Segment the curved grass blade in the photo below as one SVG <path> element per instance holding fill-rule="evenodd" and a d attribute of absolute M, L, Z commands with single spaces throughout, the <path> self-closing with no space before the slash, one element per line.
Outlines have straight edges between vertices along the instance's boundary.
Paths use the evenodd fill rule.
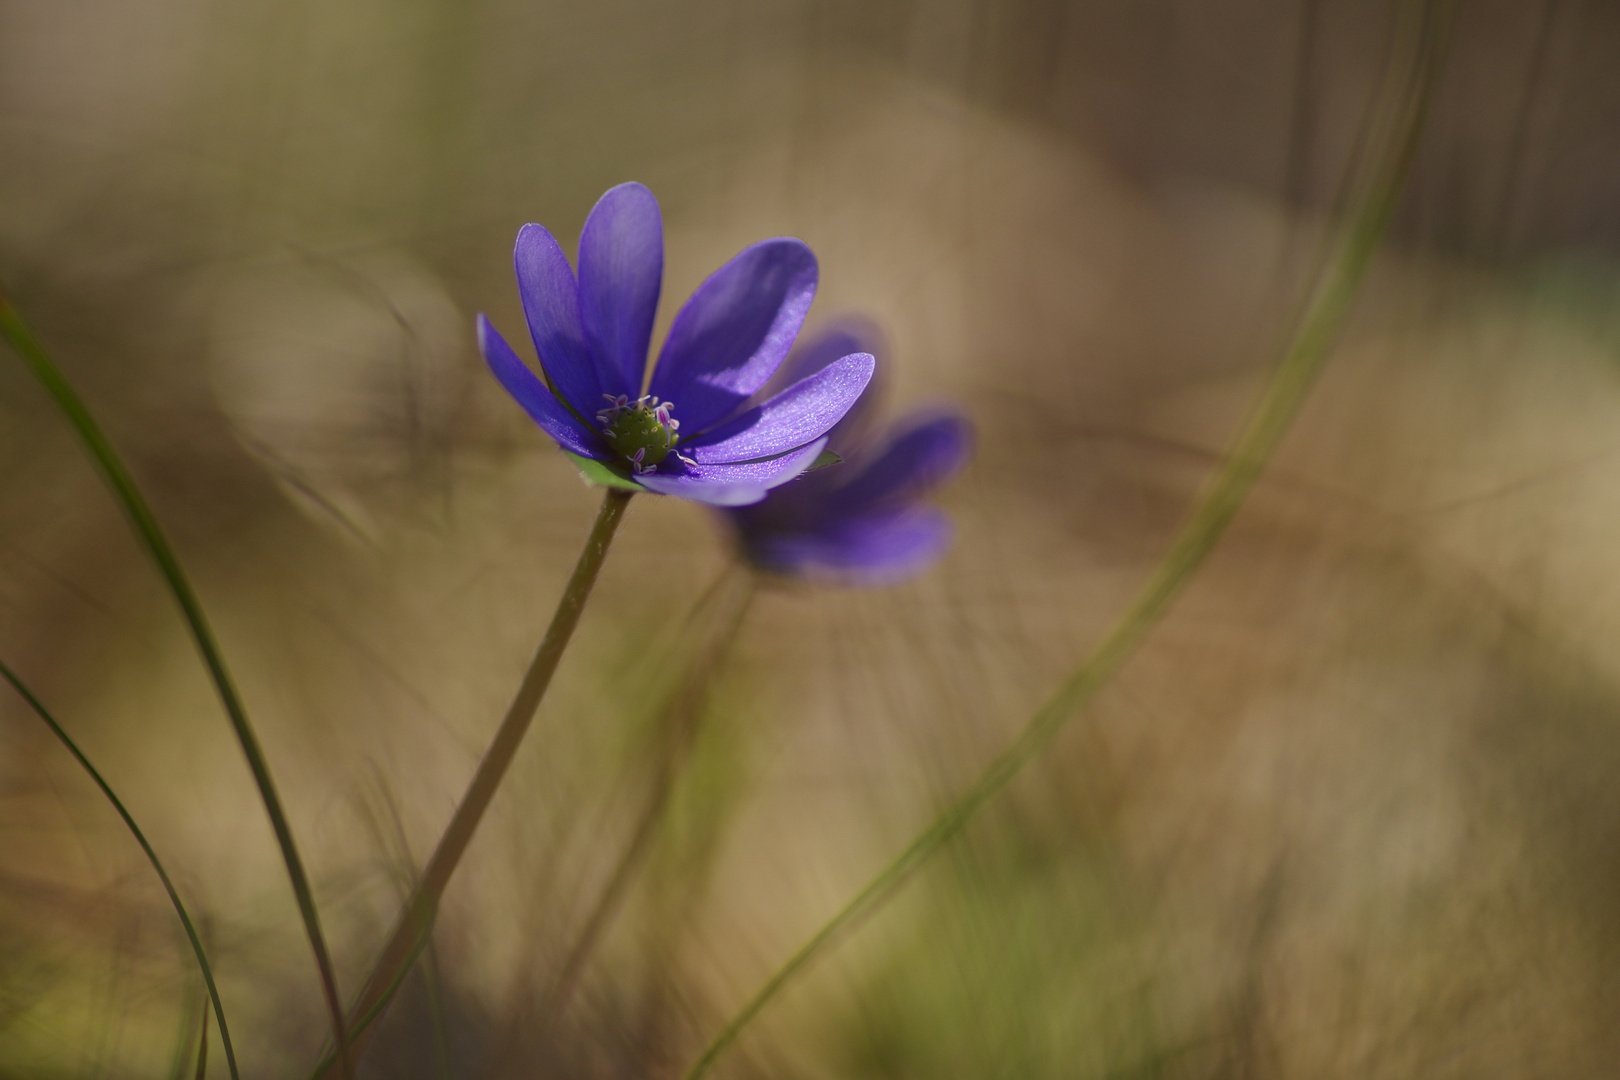
<path fill-rule="evenodd" d="M 342 1003 L 311 887 L 266 759 L 200 603 L 171 546 L 129 470 L 84 403 L 4 293 L 0 291 L 0 333 L 38 379 L 82 439 L 177 602 L 247 760 L 280 849 L 314 956 L 345 1077 L 352 1077 Z"/>
<path fill-rule="evenodd" d="M 201 971 L 219 1028 L 221 1041 L 232 1080 L 239 1080 L 237 1065 L 225 1015 L 212 970 L 196 928 L 164 867 L 142 831 L 120 799 L 98 771 L 42 703 L 4 662 L 0 660 L 0 674 L 19 694 L 79 763 L 112 805 L 138 843 L 160 880 L 179 918 Z M 205 1009 L 202 1028 L 206 1034 L 207 1014 Z"/>
<path fill-rule="evenodd" d="M 974 815 L 1048 745 L 1062 727 L 1133 654 L 1224 534 L 1286 431 L 1351 306 L 1351 302 L 1390 221 L 1413 160 L 1444 55 L 1449 1 L 1410 4 L 1406 16 L 1408 36 L 1396 45 L 1411 50 L 1406 63 L 1391 63 L 1388 84 L 1375 105 L 1373 130 L 1387 131 L 1357 206 L 1304 309 L 1295 334 L 1241 435 L 1148 583 L 1106 637 L 1031 718 L 1014 743 L 995 758 L 970 787 L 777 970 L 710 1043 L 685 1074 L 685 1080 L 702 1077 L 761 1010 L 796 975 L 881 902 L 928 857 L 959 832 Z"/>

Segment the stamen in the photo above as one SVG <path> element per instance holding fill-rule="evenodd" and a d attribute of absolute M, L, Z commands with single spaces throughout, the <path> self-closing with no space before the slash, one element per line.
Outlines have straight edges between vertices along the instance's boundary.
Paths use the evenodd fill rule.
<path fill-rule="evenodd" d="M 635 474 L 655 472 L 680 439 L 675 430 L 678 426 L 672 415 L 674 404 L 651 395 L 644 395 L 632 401 L 625 395 L 614 396 L 603 393 L 614 404 L 596 413 L 604 441 Z"/>

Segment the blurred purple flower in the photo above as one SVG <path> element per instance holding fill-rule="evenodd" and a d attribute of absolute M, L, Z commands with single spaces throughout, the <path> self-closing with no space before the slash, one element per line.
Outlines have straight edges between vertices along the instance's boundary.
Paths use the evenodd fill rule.
<path fill-rule="evenodd" d="M 644 395 L 643 377 L 663 270 L 663 233 L 658 203 L 646 186 L 627 182 L 607 191 L 589 214 L 580 238 L 578 279 L 554 237 L 540 224 L 525 225 L 517 235 L 515 261 L 520 293 L 545 380 L 536 377 L 482 314 L 478 320 L 480 348 L 496 377 L 544 431 L 569 453 L 600 463 L 640 488 L 719 506 L 746 506 L 810 467 L 826 445 L 825 435 L 857 400 L 873 374 L 873 357 L 856 352 L 828 362 L 763 399 L 758 395 L 790 350 L 816 290 L 818 265 L 808 246 L 793 238 L 768 239 L 746 248 L 703 282 L 675 317 Z"/>
<path fill-rule="evenodd" d="M 973 436 L 970 422 L 956 410 L 937 408 L 916 411 L 877 431 L 874 420 L 882 390 L 880 378 L 874 379 L 843 419 L 830 430 L 828 448 L 845 459 L 840 464 L 813 472 L 771 492 L 758 504 L 724 511 L 746 557 L 758 567 L 784 575 L 831 580 L 851 584 L 885 584 L 918 573 L 944 552 L 952 537 L 951 521 L 942 511 L 919 503 L 923 497 L 957 472 L 971 455 Z M 875 353 L 878 337 L 868 325 L 850 322 L 794 350 L 773 382 L 806 379 L 848 353 Z"/>

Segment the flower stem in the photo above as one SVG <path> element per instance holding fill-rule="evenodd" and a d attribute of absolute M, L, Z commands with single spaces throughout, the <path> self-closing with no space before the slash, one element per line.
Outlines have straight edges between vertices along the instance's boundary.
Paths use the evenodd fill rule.
<path fill-rule="evenodd" d="M 1408 64 L 1392 63 L 1384 93 L 1374 107 L 1388 131 L 1361 199 L 1304 308 L 1297 329 L 1247 425 L 1154 574 L 1107 636 L 1038 710 L 1012 744 L 993 759 L 976 781 L 808 940 L 767 981 L 715 1037 L 685 1074 L 685 1080 L 701 1078 L 779 991 L 862 917 L 871 913 L 919 864 L 953 837 L 1049 743 L 1062 727 L 1133 654 L 1229 526 L 1304 398 L 1338 330 L 1392 216 L 1415 154 L 1443 58 L 1449 2 L 1428 0 L 1410 26 Z"/>
<path fill-rule="evenodd" d="M 143 832 L 122 802 L 99 772 L 42 703 L 4 662 L 0 660 L 0 675 L 13 687 L 83 768 L 112 805 L 139 845 L 158 876 L 179 918 L 201 971 L 218 1025 L 230 1075 L 235 1080 L 239 1077 L 233 1045 L 213 974 L 198 932 L 168 874 Z M 206 1011 L 203 1021 L 206 1028 Z"/>
<path fill-rule="evenodd" d="M 580 617 L 632 493 L 617 489 L 609 489 L 549 626 L 514 699 L 448 825 L 422 873 L 350 1013 L 357 1037 L 379 1017 L 429 936 L 440 899 L 514 757 L 542 699 Z M 323 1075 L 332 1064 L 330 1056 L 318 1065 L 314 1076 Z"/>
<path fill-rule="evenodd" d="M 287 870 L 314 957 L 345 1077 L 352 1077 L 341 999 L 311 888 L 268 763 L 197 596 L 152 511 L 128 469 L 85 404 L 4 293 L 0 291 L 0 333 L 39 380 L 86 445 L 177 602 L 233 728 L 257 786 Z"/>

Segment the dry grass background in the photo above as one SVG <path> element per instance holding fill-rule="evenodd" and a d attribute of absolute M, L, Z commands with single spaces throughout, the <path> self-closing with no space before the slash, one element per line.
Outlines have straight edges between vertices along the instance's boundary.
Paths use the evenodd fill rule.
<path fill-rule="evenodd" d="M 517 225 L 537 219 L 570 241 L 599 191 L 633 177 L 659 193 L 669 236 L 662 328 L 702 275 L 754 238 L 798 234 L 822 259 L 815 318 L 861 310 L 887 329 L 894 401 L 961 400 L 981 430 L 977 460 L 944 496 L 961 534 L 945 562 L 915 583 L 873 593 L 774 588 L 761 597 L 709 703 L 706 732 L 646 876 L 565 1018 L 527 1012 L 621 841 L 641 783 L 651 703 L 693 632 L 685 613 L 727 559 L 723 537 L 696 507 L 639 498 L 551 697 L 446 906 L 429 979 L 412 985 L 373 1049 L 372 1075 L 670 1076 L 780 960 L 974 775 L 1129 601 L 1219 456 L 1274 355 L 1388 35 L 1387 6 L 1345 2 L 500 3 L 29 3 L 0 2 L 0 273 L 129 456 L 197 580 L 262 734 L 310 862 L 346 986 L 355 985 L 396 909 L 399 873 L 432 844 L 518 677 L 589 522 L 594 497 L 486 375 L 472 345 L 472 313 L 521 325 L 508 254 Z M 1143 651 L 1038 765 L 897 899 L 767 1014 L 725 1067 L 740 1076 L 1601 1077 L 1620 1061 L 1620 699 L 1620 398 L 1617 321 L 1614 11 L 1568 0 L 1470 5 L 1406 207 L 1330 365 L 1239 522 Z M 172 607 L 69 434 L 17 364 L 0 364 L 0 654 L 29 678 L 123 795 L 205 919 L 248 1074 L 291 1075 L 311 1060 L 324 1029 L 312 967 L 256 796 Z M 0 704 L 0 1076 L 162 1075 L 196 982 L 160 893 L 116 820 L 30 714 Z"/>

